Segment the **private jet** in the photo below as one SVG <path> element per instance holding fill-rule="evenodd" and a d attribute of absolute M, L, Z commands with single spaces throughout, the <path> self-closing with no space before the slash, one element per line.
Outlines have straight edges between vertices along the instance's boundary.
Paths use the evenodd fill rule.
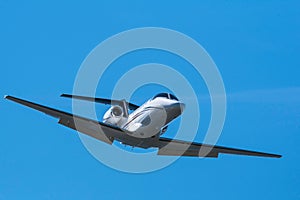
<path fill-rule="evenodd" d="M 207 157 L 216 158 L 221 154 L 229 154 L 266 157 L 280 158 L 281 155 L 231 148 L 200 143 L 161 137 L 167 130 L 170 123 L 176 118 L 181 115 L 186 105 L 178 99 L 175 95 L 168 93 L 160 93 L 155 96 L 140 106 L 123 100 L 114 100 L 110 99 L 89 97 L 76 95 L 62 94 L 61 97 L 93 102 L 110 105 L 110 107 L 103 116 L 103 121 L 99 121 L 81 116 L 62 111 L 42 105 L 8 95 L 4 98 L 15 102 L 39 111 L 58 119 L 58 123 L 94 138 L 110 145 L 117 141 L 125 145 L 146 149 L 151 148 L 158 148 L 157 154 L 167 156 L 178 156 Z"/>

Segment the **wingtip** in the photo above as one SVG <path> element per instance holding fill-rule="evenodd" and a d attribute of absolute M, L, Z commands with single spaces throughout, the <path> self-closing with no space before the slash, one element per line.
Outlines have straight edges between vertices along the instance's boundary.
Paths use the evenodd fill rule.
<path fill-rule="evenodd" d="M 9 98 L 9 95 L 3 95 L 5 96 L 2 98 L 7 99 Z"/>
<path fill-rule="evenodd" d="M 73 95 L 66 94 L 64 93 L 59 96 L 61 97 L 71 97 Z"/>
<path fill-rule="evenodd" d="M 64 93 L 60 95 L 60 97 L 64 97 L 68 96 L 68 95 Z"/>
<path fill-rule="evenodd" d="M 266 157 L 279 158 L 283 157 L 281 156 L 283 155 L 274 154 L 270 154 Z"/>

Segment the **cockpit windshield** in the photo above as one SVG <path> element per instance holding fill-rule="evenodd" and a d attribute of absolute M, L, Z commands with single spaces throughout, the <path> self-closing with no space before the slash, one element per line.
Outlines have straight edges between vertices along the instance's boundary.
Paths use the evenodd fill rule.
<path fill-rule="evenodd" d="M 179 101 L 177 97 L 175 95 L 171 94 L 169 94 L 170 98 L 170 99 Z"/>
<path fill-rule="evenodd" d="M 169 99 L 178 101 L 178 98 L 172 94 L 168 93 L 160 93 L 158 94 L 152 98 L 152 100 L 158 97 L 161 97 Z"/>

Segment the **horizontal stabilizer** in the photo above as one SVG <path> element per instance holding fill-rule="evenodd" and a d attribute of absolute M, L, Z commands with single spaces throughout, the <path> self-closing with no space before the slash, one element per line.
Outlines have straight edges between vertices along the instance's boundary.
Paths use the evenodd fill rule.
<path fill-rule="evenodd" d="M 66 94 L 62 94 L 61 97 L 71 98 L 81 100 L 93 102 L 105 104 L 112 105 L 121 105 L 123 104 L 123 100 L 116 100 L 101 98 L 88 97 L 84 96 L 74 95 Z M 136 110 L 139 106 L 128 102 L 126 102 L 130 110 Z"/>

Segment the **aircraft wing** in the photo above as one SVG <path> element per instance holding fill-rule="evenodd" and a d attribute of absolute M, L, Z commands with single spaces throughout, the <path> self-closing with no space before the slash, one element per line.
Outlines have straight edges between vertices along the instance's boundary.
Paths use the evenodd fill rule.
<path fill-rule="evenodd" d="M 48 107 L 31 102 L 14 97 L 10 96 L 5 96 L 6 99 L 10 100 L 15 102 L 29 107 L 42 112 L 46 114 L 59 119 L 58 123 L 73 129 L 102 141 L 107 143 L 112 145 L 113 139 L 112 135 L 117 134 L 123 133 L 123 130 L 117 127 L 113 126 L 100 122 L 90 119 L 74 115 L 71 114 L 63 111 L 58 110 Z M 75 120 L 76 122 L 76 127 L 75 124 Z"/>
<path fill-rule="evenodd" d="M 98 98 L 90 97 L 75 95 L 66 94 L 62 94 L 61 97 L 71 98 L 81 100 L 93 102 L 105 104 L 114 105 L 118 105 L 123 104 L 123 100 L 114 100 L 102 98 Z M 140 107 L 139 106 L 132 103 L 126 102 L 127 105 L 130 110 L 135 110 Z"/>
<path fill-rule="evenodd" d="M 158 155 L 176 156 L 180 156 L 205 157 L 213 157 L 217 158 L 219 154 L 231 154 L 240 155 L 253 156 L 268 157 L 279 158 L 282 156 L 280 155 L 272 154 L 253 151 L 238 149 L 211 145 L 193 142 L 188 142 L 180 140 L 175 140 L 167 138 L 164 138 L 160 137 L 158 143 L 158 149 L 159 147 Z"/>
<path fill-rule="evenodd" d="M 124 130 L 117 127 L 90 119 L 75 115 L 62 111 L 38 104 L 11 96 L 5 96 L 6 100 L 7 99 L 26 106 L 42 112 L 46 114 L 59 119 L 58 123 L 73 129 L 109 144 L 113 142 L 115 137 L 120 138 L 129 139 L 132 143 L 133 139 L 138 145 L 140 141 L 136 141 L 136 138 L 135 138 L 123 133 L 127 133 Z M 210 145 L 193 142 L 189 142 L 160 137 L 158 140 L 153 140 L 149 141 L 148 147 L 154 147 L 159 148 L 158 155 L 177 156 L 211 157 L 218 157 L 219 154 L 231 154 L 253 156 L 271 157 L 280 158 L 280 155 L 258 152 L 225 147 L 217 146 Z"/>

